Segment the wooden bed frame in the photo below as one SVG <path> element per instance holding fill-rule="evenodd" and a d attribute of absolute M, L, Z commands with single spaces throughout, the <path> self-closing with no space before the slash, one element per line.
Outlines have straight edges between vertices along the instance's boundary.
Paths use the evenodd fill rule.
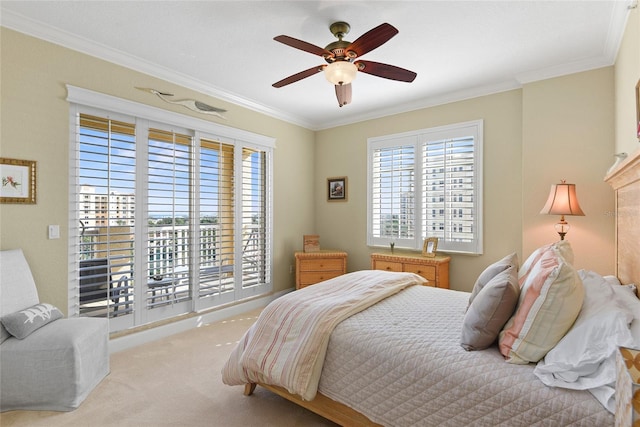
<path fill-rule="evenodd" d="M 357 427 L 384 427 L 379 424 L 373 422 L 365 416 L 357 411 L 347 406 L 329 398 L 318 392 L 313 400 L 307 401 L 300 398 L 300 396 L 291 394 L 282 387 L 259 383 L 260 386 L 290 401 L 342 426 Z M 248 396 L 252 394 L 255 389 L 257 384 L 253 383 L 251 384 L 246 384 L 244 394 Z"/>
<path fill-rule="evenodd" d="M 624 284 L 631 283 L 640 284 L 640 262 L 635 262 L 634 256 L 637 260 L 640 249 L 640 149 L 605 177 L 605 182 L 611 185 L 615 193 L 615 210 L 616 226 L 615 230 L 616 260 L 615 265 L 617 278 Z M 280 387 L 259 383 L 262 387 L 315 413 L 342 426 L 359 427 L 381 426 L 373 422 L 362 414 L 347 406 L 318 393 L 312 401 L 306 401 Z M 244 394 L 248 396 L 252 394 L 257 384 L 246 384 Z"/>
<path fill-rule="evenodd" d="M 616 169 L 612 171 L 605 177 L 605 181 L 613 187 L 615 194 L 616 227 L 615 231 L 616 263 L 616 275 L 622 284 L 631 283 L 640 284 L 640 262 L 637 258 L 640 251 L 640 149 L 618 165 Z"/>

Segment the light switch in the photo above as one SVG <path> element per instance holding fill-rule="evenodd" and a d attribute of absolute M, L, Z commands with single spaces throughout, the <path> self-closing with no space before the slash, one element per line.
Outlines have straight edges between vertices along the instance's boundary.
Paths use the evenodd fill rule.
<path fill-rule="evenodd" d="M 48 228 L 48 238 L 51 239 L 59 239 L 60 237 L 60 232 L 59 225 L 49 225 Z"/>

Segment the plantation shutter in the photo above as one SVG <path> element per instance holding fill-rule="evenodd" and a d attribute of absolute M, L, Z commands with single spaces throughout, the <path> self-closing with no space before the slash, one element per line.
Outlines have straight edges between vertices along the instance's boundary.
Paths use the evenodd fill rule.
<path fill-rule="evenodd" d="M 269 218 L 267 210 L 269 198 L 267 187 L 267 178 L 268 152 L 258 149 L 243 147 L 242 152 L 242 196 L 241 205 L 242 237 L 242 285 L 243 289 L 266 284 L 270 279 L 270 246 L 271 236 L 269 235 L 271 228 L 268 222 Z"/>
<path fill-rule="evenodd" d="M 415 184 L 414 180 L 415 172 L 415 157 L 416 147 L 412 140 L 408 140 L 396 145 L 387 145 L 383 144 L 374 148 L 372 153 L 371 176 L 371 214 L 372 226 L 371 230 L 374 244 L 378 244 L 387 246 L 391 243 L 397 243 L 403 240 L 408 242 L 415 240 L 415 219 L 414 198 Z"/>
<path fill-rule="evenodd" d="M 191 157 L 192 140 L 191 136 L 158 129 L 149 129 L 148 144 L 148 181 L 147 214 L 148 231 L 146 242 L 148 257 L 147 277 L 148 287 L 146 296 L 147 306 L 151 308 L 180 302 L 191 299 L 190 255 L 192 240 L 190 227 L 191 223 L 192 166 Z"/>
<path fill-rule="evenodd" d="M 423 210 L 427 213 L 423 219 L 422 235 L 436 237 L 447 243 L 449 248 L 460 250 L 472 243 L 476 238 L 474 223 L 476 216 L 474 201 L 474 191 L 476 187 L 476 179 L 474 167 L 474 137 L 463 137 L 424 142 L 423 147 L 425 154 L 423 158 Z"/>
<path fill-rule="evenodd" d="M 114 317 L 130 314 L 133 310 L 134 245 L 135 227 L 135 124 L 80 113 L 76 138 L 78 142 L 76 169 L 77 191 L 76 216 L 79 220 L 79 240 L 74 258 L 78 261 L 79 278 L 78 282 L 79 316 Z"/>
<path fill-rule="evenodd" d="M 199 216 L 200 238 L 198 255 L 200 268 L 199 279 L 199 297 L 207 297 L 233 291 L 234 287 L 234 231 L 235 227 L 234 214 L 234 146 L 210 140 L 202 139 L 200 143 L 200 209 Z"/>

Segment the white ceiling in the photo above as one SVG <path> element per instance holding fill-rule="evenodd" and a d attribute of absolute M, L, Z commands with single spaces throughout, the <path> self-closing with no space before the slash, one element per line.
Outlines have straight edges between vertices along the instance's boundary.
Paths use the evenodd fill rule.
<path fill-rule="evenodd" d="M 638 0 L 579 1 L 482 1 L 87 1 L 15 1 L 1 0 L 0 22 L 3 26 L 47 40 L 315 130 L 520 87 L 524 83 L 614 64 L 630 7 L 636 7 Z M 417 72 L 417 77 L 413 83 L 398 82 L 360 73 L 353 83 L 353 103 L 339 109 L 333 88 L 320 73 L 279 89 L 270 85 L 294 73 L 325 63 L 322 58 L 274 41 L 273 37 L 283 34 L 323 47 L 336 40 L 328 28 L 334 21 L 347 21 L 352 30 L 344 39 L 351 41 L 385 21 L 399 29 L 399 34 L 380 47 L 364 55 L 363 59 L 394 65 Z"/>

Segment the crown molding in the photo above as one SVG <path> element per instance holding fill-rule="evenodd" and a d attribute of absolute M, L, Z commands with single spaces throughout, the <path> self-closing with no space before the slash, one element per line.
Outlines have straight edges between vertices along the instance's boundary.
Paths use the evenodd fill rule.
<path fill-rule="evenodd" d="M 0 15 L 0 25 L 25 34 L 140 72 L 231 103 L 268 116 L 314 131 L 336 127 L 431 107 L 520 88 L 524 84 L 613 65 L 615 61 L 624 33 L 620 29 L 625 27 L 631 9 L 637 7 L 637 0 L 615 1 L 610 18 L 608 35 L 601 55 L 524 73 L 517 75 L 515 81 L 507 81 L 485 86 L 471 88 L 446 94 L 431 96 L 418 101 L 362 114 L 322 122 L 304 119 L 295 115 L 263 105 L 253 100 L 214 86 L 181 73 L 176 72 L 107 46 L 96 43 L 4 9 Z"/>
<path fill-rule="evenodd" d="M 58 29 L 38 21 L 32 20 L 14 12 L 3 9 L 0 15 L 0 25 L 18 32 L 76 51 L 140 72 L 237 105 L 309 129 L 313 124 L 298 117 L 266 106 L 251 100 L 201 81 L 150 62 L 143 59 Z"/>

